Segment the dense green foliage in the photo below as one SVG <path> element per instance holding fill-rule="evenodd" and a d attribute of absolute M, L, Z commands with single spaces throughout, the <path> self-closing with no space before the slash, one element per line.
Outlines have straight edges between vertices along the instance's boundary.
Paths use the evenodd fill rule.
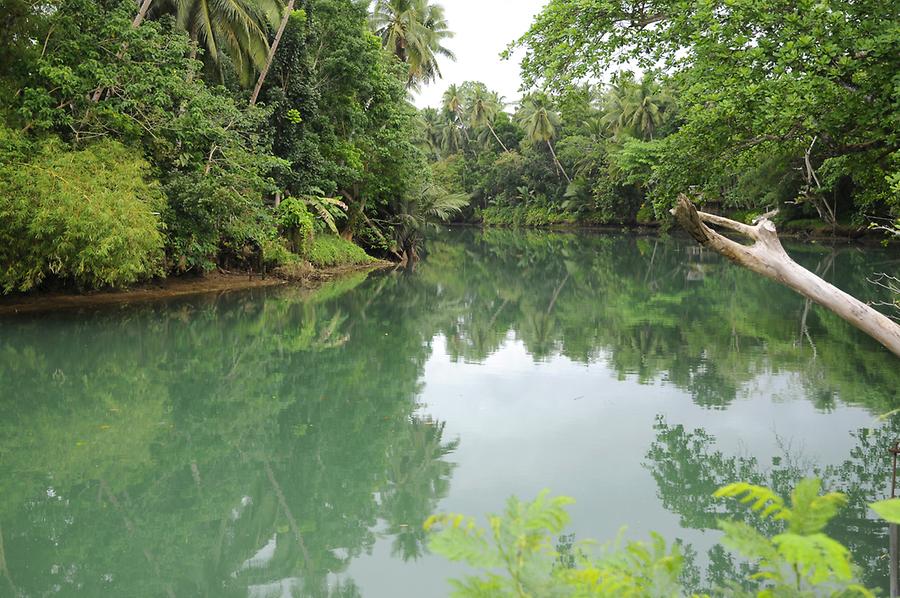
<path fill-rule="evenodd" d="M 315 237 L 310 246 L 306 257 L 313 265 L 323 267 L 343 265 L 360 265 L 374 261 L 360 247 L 336 235 L 323 234 Z"/>
<path fill-rule="evenodd" d="M 414 251 L 397 243 L 422 241 L 393 233 L 397 217 L 434 187 L 425 159 L 416 146 L 415 110 L 407 100 L 408 66 L 386 49 L 370 28 L 367 6 L 351 0 L 305 0 L 288 18 L 276 53 L 269 46 L 284 7 L 274 0 L 236 0 L 226 3 L 157 1 L 144 15 L 131 0 L 54 0 L 44 3 L 10 0 L 0 4 L 4 34 L 0 44 L 0 164 L 4 164 L 3 201 L 17 206 L 15 230 L 4 223 L 3 235 L 41 234 L 74 239 L 64 255 L 44 242 L 31 243 L 27 264 L 18 248 L 3 257 L 5 291 L 27 289 L 46 281 L 48 267 L 60 282 L 75 282 L 82 287 L 120 286 L 151 276 L 256 262 L 260 250 L 269 262 L 293 261 L 285 246 L 302 255 L 309 227 L 284 223 L 285 214 L 274 209 L 280 197 L 306 198 L 317 230 L 337 230 L 384 254 Z M 48 224 L 41 212 L 50 201 L 73 203 L 73 199 L 41 197 L 63 183 L 41 182 L 29 190 L 22 186 L 21 173 L 36 172 L 51 178 L 65 163 L 84 170 L 76 192 L 92 207 L 91 222 L 78 222 L 77 210 Z M 248 100 L 247 85 L 271 62 L 258 102 Z M 122 166 L 97 171 L 113 147 L 125 157 Z M 117 206 L 109 198 L 121 189 L 128 200 Z M 102 240 L 85 226 L 103 229 Z M 445 24 L 430 23 L 447 35 Z M 137 215 L 146 203 L 144 220 Z M 436 19 L 441 7 L 431 6 Z M 98 160 L 83 164 L 93 154 Z"/>
<path fill-rule="evenodd" d="M 429 548 L 453 560 L 463 561 L 482 570 L 499 569 L 504 574 L 488 573 L 482 577 L 471 576 L 454 584 L 456 597 L 601 596 L 686 596 L 692 594 L 681 585 L 684 559 L 677 543 L 668 549 L 663 538 L 655 534 L 651 542 L 612 543 L 601 556 L 593 556 L 588 543 L 566 544 L 559 551 L 553 544 L 569 520 L 564 507 L 572 501 L 563 497 L 548 499 L 545 493 L 527 504 L 511 498 L 503 515 L 489 516 L 490 535 L 472 519 L 452 513 L 430 517 L 424 526 L 432 532 Z M 786 523 L 770 538 L 744 522 L 723 520 L 718 523 L 724 534 L 721 543 L 753 562 L 759 571 L 752 577 L 761 588 L 747 591 L 736 585 L 714 588 L 712 594 L 764 598 L 812 596 L 875 596 L 873 592 L 856 582 L 851 556 L 846 547 L 823 532 L 847 499 L 840 493 L 821 494 L 821 481 L 813 477 L 800 481 L 791 493 L 790 507 L 784 499 L 767 487 L 735 482 L 714 492 L 716 498 L 733 497 L 747 504 L 760 520 L 772 518 Z M 880 511 L 891 511 L 896 502 L 873 504 Z"/>
<path fill-rule="evenodd" d="M 675 108 L 668 91 L 650 74 L 638 81 L 626 71 L 606 90 L 590 85 L 572 87 L 557 95 L 534 92 L 525 95 L 512 115 L 504 111 L 504 100 L 481 83 L 471 81 L 447 90 L 442 110 L 426 109 L 420 113 L 424 148 L 433 161 L 434 178 L 449 190 L 470 195 L 474 210 L 465 215 L 489 225 L 522 225 L 531 226 L 622 223 L 647 223 L 656 219 L 649 193 L 654 179 L 651 170 L 659 152 L 660 139 L 676 129 Z"/>
<path fill-rule="evenodd" d="M 604 76 L 626 62 L 664 73 L 662 82 L 673 102 L 675 117 L 667 136 L 638 151 L 648 158 L 644 169 L 625 168 L 625 172 L 640 176 L 643 190 L 661 215 L 678 193 L 693 189 L 709 201 L 742 211 L 781 207 L 788 217 L 813 215 L 828 224 L 894 221 L 900 216 L 900 197 L 896 185 L 900 108 L 896 74 L 900 65 L 900 42 L 894 5 L 882 2 L 748 0 L 692 2 L 661 0 L 634 2 L 627 0 L 553 0 L 537 18 L 531 29 L 517 44 L 527 50 L 522 70 L 527 84 L 546 86 L 565 98 L 580 79 Z M 644 105 L 642 116 L 625 119 L 643 139 L 660 137 L 646 135 L 665 121 L 654 107 Z M 620 122 L 615 105 L 607 105 L 605 118 Z"/>
<path fill-rule="evenodd" d="M 31 153 L 32 159 L 26 162 L 11 160 L 0 166 L 0 230 L 0 283 L 5 291 L 26 291 L 49 281 L 74 283 L 80 288 L 124 285 L 161 271 L 163 242 L 162 225 L 159 216 L 164 200 L 156 185 L 146 182 L 148 166 L 139 154 L 114 141 L 101 141 L 79 151 L 61 151 L 59 142 L 49 142 L 40 147 L 18 145 L 18 149 Z M 17 138 L 12 134 L 7 141 Z"/>
<path fill-rule="evenodd" d="M 301 255 L 305 255 L 312 242 L 314 233 L 314 219 L 305 202 L 298 198 L 288 197 L 278 206 L 278 224 L 284 231 L 288 241 L 291 245 L 291 250 Z"/>
<path fill-rule="evenodd" d="M 900 105 L 896 75 L 900 67 L 900 43 L 895 6 L 882 2 L 748 0 L 693 2 L 676 0 L 552 0 L 514 47 L 526 49 L 522 69 L 526 93 L 511 116 L 497 108 L 481 110 L 482 83 L 452 86 L 440 111 L 425 110 L 421 120 L 436 168 L 460 191 L 469 192 L 480 211 L 473 215 L 489 224 L 638 223 L 664 219 L 678 193 L 693 192 L 706 202 L 745 218 L 779 207 L 782 221 L 801 220 L 800 229 L 877 226 L 896 236 L 900 207 L 898 180 Z M 641 68 L 638 77 L 626 68 Z"/>

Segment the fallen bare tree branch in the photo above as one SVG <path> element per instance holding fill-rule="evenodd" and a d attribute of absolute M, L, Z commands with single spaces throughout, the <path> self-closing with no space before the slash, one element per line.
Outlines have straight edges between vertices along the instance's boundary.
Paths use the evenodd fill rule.
<path fill-rule="evenodd" d="M 681 194 L 672 213 L 682 227 L 701 245 L 717 252 L 736 263 L 788 287 L 831 311 L 875 339 L 900 358 L 900 325 L 870 306 L 842 291 L 793 261 L 784 249 L 778 238 L 775 226 L 767 217 L 763 217 L 754 225 L 747 225 L 719 216 L 698 211 L 688 197 Z M 735 231 L 755 241 L 752 245 L 743 245 L 712 230 L 707 223 Z"/>

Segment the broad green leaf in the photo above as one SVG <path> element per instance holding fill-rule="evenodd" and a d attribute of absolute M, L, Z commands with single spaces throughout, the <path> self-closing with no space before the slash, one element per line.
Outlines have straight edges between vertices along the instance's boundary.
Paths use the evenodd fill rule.
<path fill-rule="evenodd" d="M 869 505 L 871 509 L 877 513 L 881 518 L 891 523 L 900 524 L 900 498 L 894 498 L 873 503 Z"/>

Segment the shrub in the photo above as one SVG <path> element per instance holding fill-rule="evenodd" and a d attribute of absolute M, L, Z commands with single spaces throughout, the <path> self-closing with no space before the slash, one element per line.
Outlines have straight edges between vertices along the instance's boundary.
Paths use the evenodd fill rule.
<path fill-rule="evenodd" d="M 163 237 L 158 216 L 163 204 L 162 196 L 156 186 L 145 181 L 148 166 L 138 153 L 112 141 L 101 141 L 79 151 L 70 151 L 58 141 L 50 140 L 29 163 L 6 155 L 0 159 L 0 223 L 0 284 L 4 292 L 27 291 L 51 279 L 74 284 L 81 288 L 120 287 L 161 273 Z"/>
<path fill-rule="evenodd" d="M 287 237 L 291 250 L 300 255 L 305 255 L 311 245 L 314 234 L 314 217 L 303 200 L 293 197 L 288 197 L 279 205 L 277 218 L 278 224 Z"/>
<path fill-rule="evenodd" d="M 336 235 L 323 234 L 316 237 L 311 244 L 307 258 L 313 265 L 320 267 L 328 267 L 344 265 L 359 265 L 376 261 L 360 247 Z"/>
<path fill-rule="evenodd" d="M 201 172 L 177 172 L 170 175 L 163 186 L 168 201 L 162 216 L 166 225 L 166 250 L 169 261 L 168 267 L 177 272 L 213 270 L 220 258 L 239 255 L 243 246 L 250 240 L 260 243 L 275 234 L 275 224 L 264 206 L 260 192 L 242 184 L 240 178 L 221 172 L 208 176 Z"/>
<path fill-rule="evenodd" d="M 284 239 L 278 236 L 264 238 L 259 242 L 263 257 L 266 267 L 272 268 L 282 266 L 288 266 L 297 264 L 300 260 L 296 254 L 292 252 L 286 247 Z"/>

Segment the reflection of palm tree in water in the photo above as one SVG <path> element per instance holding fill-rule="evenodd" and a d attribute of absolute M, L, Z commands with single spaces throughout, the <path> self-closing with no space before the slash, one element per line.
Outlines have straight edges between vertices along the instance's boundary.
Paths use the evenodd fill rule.
<path fill-rule="evenodd" d="M 567 272 L 555 289 L 545 310 L 533 309 L 527 312 L 523 336 L 533 355 L 539 358 L 547 357 L 553 350 L 558 337 L 556 333 L 556 320 L 553 311 L 561 292 L 569 279 L 569 273 Z"/>
<path fill-rule="evenodd" d="M 424 552 L 425 534 L 422 524 L 435 509 L 438 501 L 446 496 L 449 490 L 452 471 L 455 465 L 444 460 L 458 447 L 458 440 L 443 443 L 444 422 L 435 422 L 430 419 L 420 419 L 414 416 L 407 436 L 393 445 L 388 456 L 387 485 L 381 495 L 381 515 L 388 524 L 384 535 L 393 536 L 392 555 L 399 556 L 405 560 L 417 560 Z"/>

